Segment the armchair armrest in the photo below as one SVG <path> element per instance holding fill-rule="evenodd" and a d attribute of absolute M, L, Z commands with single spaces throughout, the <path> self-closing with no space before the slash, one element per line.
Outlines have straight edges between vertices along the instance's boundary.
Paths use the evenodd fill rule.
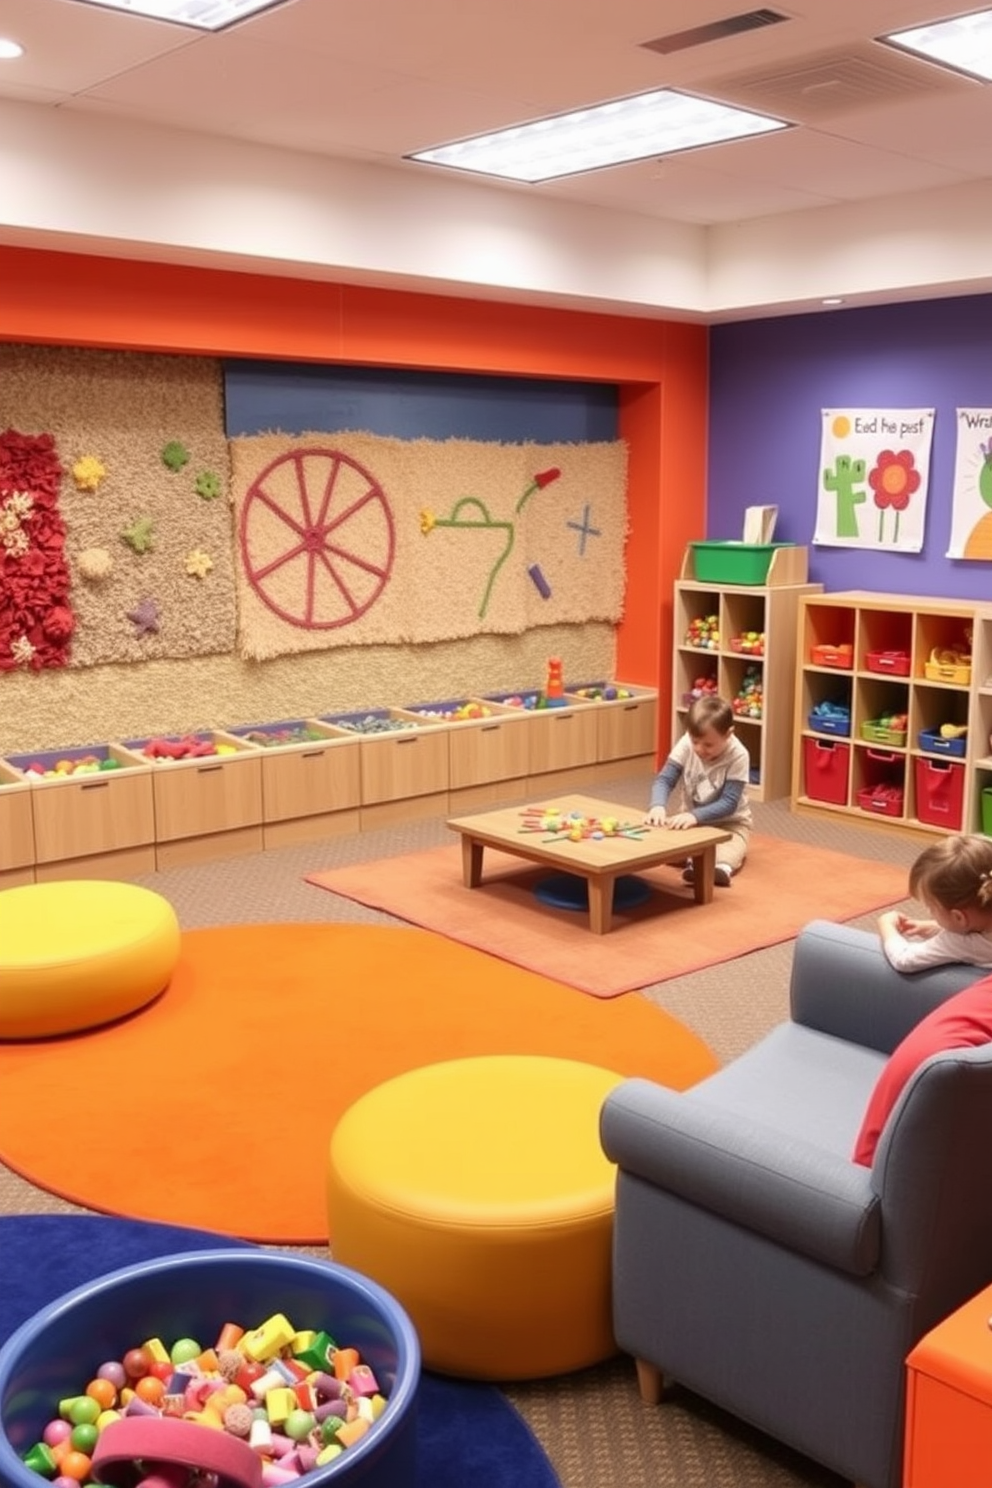
<path fill-rule="evenodd" d="M 790 988 L 791 1019 L 815 1030 L 889 1054 L 921 1019 L 950 996 L 988 973 L 973 966 L 951 965 L 908 974 L 895 971 L 885 958 L 878 935 L 817 919 L 803 929 L 796 942 Z"/>
<path fill-rule="evenodd" d="M 601 1111 L 601 1140 L 605 1153 L 621 1170 L 815 1260 L 858 1276 L 868 1275 L 877 1267 L 881 1238 L 881 1203 L 872 1190 L 870 1170 L 756 1123 L 746 1122 L 706 1106 L 704 1101 L 640 1079 L 623 1081 L 607 1098 Z"/>

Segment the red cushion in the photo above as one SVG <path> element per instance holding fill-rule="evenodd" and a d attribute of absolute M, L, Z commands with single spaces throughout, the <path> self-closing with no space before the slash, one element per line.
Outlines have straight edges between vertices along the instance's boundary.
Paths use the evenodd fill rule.
<path fill-rule="evenodd" d="M 950 998 L 924 1018 L 895 1049 L 885 1066 L 872 1093 L 856 1142 L 853 1161 L 870 1167 L 883 1126 L 906 1082 L 927 1057 L 942 1050 L 985 1044 L 992 1041 L 992 975 L 982 979 Z"/>

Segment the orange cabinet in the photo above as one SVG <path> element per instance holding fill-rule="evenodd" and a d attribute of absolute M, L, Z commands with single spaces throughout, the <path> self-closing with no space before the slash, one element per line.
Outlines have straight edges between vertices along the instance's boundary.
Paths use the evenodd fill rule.
<path fill-rule="evenodd" d="M 909 1354 L 907 1362 L 907 1398 L 904 1488 L 992 1488 L 992 1327 L 992 1287 L 986 1288 L 927 1334 Z"/>

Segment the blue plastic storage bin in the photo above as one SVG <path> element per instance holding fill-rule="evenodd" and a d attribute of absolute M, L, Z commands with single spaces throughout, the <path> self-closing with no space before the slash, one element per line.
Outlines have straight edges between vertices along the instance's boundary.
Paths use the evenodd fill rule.
<path fill-rule="evenodd" d="M 404 1309 L 382 1287 L 349 1268 L 309 1258 L 240 1249 L 217 1249 L 144 1262 L 110 1273 L 64 1295 L 23 1324 L 0 1350 L 0 1482 L 7 1488 L 39 1488 L 45 1480 L 25 1466 L 20 1458 L 36 1443 L 61 1398 L 80 1393 L 100 1363 L 153 1336 L 175 1339 L 190 1335 L 212 1344 L 228 1320 L 253 1328 L 273 1314 L 282 1311 L 300 1328 L 324 1328 L 343 1346 L 354 1346 L 372 1369 L 389 1400 L 385 1412 L 369 1432 L 334 1461 L 301 1477 L 301 1488 L 395 1488 L 415 1482 L 416 1409 L 420 1378 L 420 1350 L 416 1333 Z"/>

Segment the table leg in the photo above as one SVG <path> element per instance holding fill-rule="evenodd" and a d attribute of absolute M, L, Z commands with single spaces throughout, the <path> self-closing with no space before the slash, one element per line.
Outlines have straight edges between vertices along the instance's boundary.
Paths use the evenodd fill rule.
<path fill-rule="evenodd" d="M 477 887 L 481 884 L 484 844 L 473 839 L 466 835 L 462 835 L 462 860 L 463 882 L 466 886 L 472 888 Z"/>
<path fill-rule="evenodd" d="M 587 878 L 590 928 L 593 933 L 602 935 L 607 933 L 611 930 L 615 879 L 615 875 L 601 875 Z"/>
<path fill-rule="evenodd" d="M 706 904 L 712 902 L 714 890 L 714 878 L 716 859 L 716 845 L 710 845 L 691 855 L 694 869 L 694 899 L 697 904 Z"/>

